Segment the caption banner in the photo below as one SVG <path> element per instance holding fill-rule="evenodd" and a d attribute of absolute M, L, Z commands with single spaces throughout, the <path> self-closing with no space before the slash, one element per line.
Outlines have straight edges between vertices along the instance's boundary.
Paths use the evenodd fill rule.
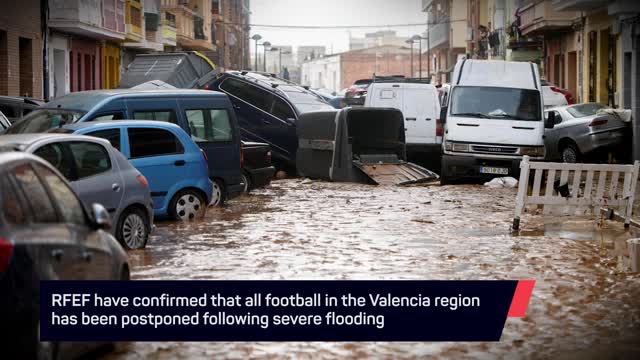
<path fill-rule="evenodd" d="M 516 281 L 123 281 L 41 281 L 40 332 L 42 341 L 499 341 L 507 316 L 524 317 L 534 284 L 532 280 Z"/>

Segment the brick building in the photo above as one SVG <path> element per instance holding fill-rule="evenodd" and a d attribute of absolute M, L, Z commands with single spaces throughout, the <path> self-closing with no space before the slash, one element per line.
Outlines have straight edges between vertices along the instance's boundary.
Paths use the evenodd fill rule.
<path fill-rule="evenodd" d="M 43 78 L 42 63 L 43 59 L 42 52 L 43 47 L 41 13 L 41 0 L 25 0 L 21 1 L 0 1 L 0 95 L 23 96 L 38 98 L 43 98 L 42 78 Z"/>
<path fill-rule="evenodd" d="M 249 32 L 250 32 L 249 19 L 250 13 L 248 0 L 213 0 L 212 3 L 214 37 L 218 50 L 216 56 L 216 63 L 220 66 L 225 69 L 239 70 L 249 68 L 250 55 Z"/>

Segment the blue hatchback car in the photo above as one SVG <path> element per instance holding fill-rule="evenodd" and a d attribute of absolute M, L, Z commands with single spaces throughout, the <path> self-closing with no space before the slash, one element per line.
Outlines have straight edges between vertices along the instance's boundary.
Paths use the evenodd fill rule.
<path fill-rule="evenodd" d="M 209 175 L 206 154 L 194 142 L 185 131 L 178 126 L 170 123 L 157 121 L 122 121 L 80 122 L 66 125 L 51 131 L 93 136 L 109 140 L 113 147 L 119 150 L 148 180 L 154 208 L 154 217 L 169 217 L 174 219 L 189 220 L 201 216 L 212 199 L 213 185 Z"/>

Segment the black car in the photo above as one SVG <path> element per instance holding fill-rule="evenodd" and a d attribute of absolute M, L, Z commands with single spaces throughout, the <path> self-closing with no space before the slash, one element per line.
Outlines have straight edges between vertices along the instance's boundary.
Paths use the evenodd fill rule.
<path fill-rule="evenodd" d="M 0 96 L 0 112 L 2 112 L 11 123 L 13 123 L 23 118 L 23 117 L 43 104 L 44 102 L 33 99 L 20 97 Z"/>
<path fill-rule="evenodd" d="M 40 300 L 39 296 L 40 280 L 129 280 L 129 267 L 126 254 L 118 242 L 106 230 L 110 225 L 110 216 L 102 205 L 93 204 L 90 214 L 83 206 L 80 200 L 57 170 L 40 158 L 23 152 L 7 152 L 0 155 L 0 275 L 0 328 L 3 357 L 9 359 L 56 358 L 75 358 L 98 344 L 76 343 L 65 343 L 55 344 L 40 342 L 38 337 Z"/>
<path fill-rule="evenodd" d="M 250 142 L 258 142 L 270 144 L 273 153 L 274 163 L 280 168 L 295 168 L 295 155 L 298 145 L 298 140 L 296 130 L 296 121 L 300 114 L 312 111 L 333 109 L 334 108 L 306 88 L 283 79 L 278 78 L 272 74 L 244 71 L 231 71 L 216 75 L 215 79 L 203 85 L 205 89 L 220 91 L 229 95 L 240 127 L 243 140 Z"/>
<path fill-rule="evenodd" d="M 254 189 L 266 186 L 271 182 L 275 173 L 275 168 L 271 162 L 272 158 L 271 147 L 267 144 L 263 143 L 249 142 L 242 142 L 243 158 L 243 180 L 245 184 L 245 192 L 248 192 Z"/>

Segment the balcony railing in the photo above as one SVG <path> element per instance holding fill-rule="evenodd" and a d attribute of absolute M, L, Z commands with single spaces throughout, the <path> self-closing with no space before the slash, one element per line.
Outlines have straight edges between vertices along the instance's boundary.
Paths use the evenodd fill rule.
<path fill-rule="evenodd" d="M 144 37 L 143 26 L 143 15 L 142 5 L 139 0 L 126 0 L 125 9 L 125 17 L 127 38 L 133 40 L 140 40 Z"/>
<path fill-rule="evenodd" d="M 560 30 L 570 28 L 573 22 L 573 21 L 579 17 L 579 13 L 574 11 L 558 11 L 554 10 L 550 1 L 541 1 L 523 8 L 520 12 L 520 30 L 525 35 L 536 35 L 546 31 Z"/>
<path fill-rule="evenodd" d="M 449 37 L 449 32 L 450 26 L 449 22 L 445 22 L 441 23 L 435 24 L 430 24 L 428 28 L 428 45 L 430 49 L 434 49 L 434 48 L 442 45 L 448 43 Z"/>

